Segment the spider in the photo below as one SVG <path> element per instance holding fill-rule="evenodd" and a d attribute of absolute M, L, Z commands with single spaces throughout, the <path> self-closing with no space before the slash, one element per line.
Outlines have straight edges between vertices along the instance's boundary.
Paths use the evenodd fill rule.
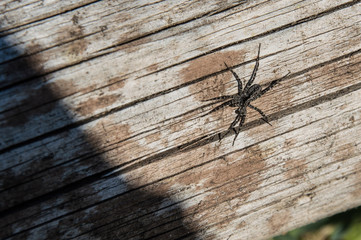
<path fill-rule="evenodd" d="M 205 100 L 203 101 L 212 101 L 219 100 L 215 103 L 221 102 L 227 99 L 227 101 L 216 107 L 212 110 L 204 115 L 203 116 L 207 115 L 223 108 L 227 106 L 234 107 L 238 108 L 234 111 L 237 115 L 233 122 L 231 124 L 228 130 L 224 136 L 232 129 L 236 134 L 233 141 L 232 145 L 233 147 L 234 143 L 240 132 L 240 129 L 244 124 L 247 112 L 247 106 L 258 112 L 262 116 L 262 120 L 271 126 L 272 126 L 269 122 L 268 117 L 258 108 L 252 105 L 251 102 L 262 96 L 272 88 L 283 79 L 290 74 L 290 72 L 282 78 L 272 81 L 269 86 L 262 90 L 261 86 L 257 84 L 253 84 L 259 65 L 259 60 L 261 44 L 259 44 L 258 53 L 256 60 L 256 63 L 251 76 L 249 80 L 243 89 L 242 84 L 240 79 L 237 74 L 224 63 L 227 69 L 232 73 L 238 84 L 238 93 L 236 94 L 217 97 Z M 239 129 L 237 133 L 235 126 L 239 121 Z M 219 135 L 219 140 L 221 140 L 221 135 Z"/>

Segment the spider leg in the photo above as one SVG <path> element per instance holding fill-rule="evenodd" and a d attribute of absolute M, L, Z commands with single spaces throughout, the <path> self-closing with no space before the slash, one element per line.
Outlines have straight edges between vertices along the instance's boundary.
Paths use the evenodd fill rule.
<path fill-rule="evenodd" d="M 257 111 L 262 117 L 263 122 L 264 121 L 271 126 L 273 125 L 269 123 L 268 118 L 261 110 L 254 106 L 250 104 L 248 106 L 253 109 Z"/>
<path fill-rule="evenodd" d="M 232 129 L 234 129 L 235 126 L 240 119 L 242 115 L 240 114 L 242 113 L 238 112 L 236 117 L 232 123 L 231 124 L 229 128 L 229 130 Z"/>
<path fill-rule="evenodd" d="M 209 99 L 204 100 L 200 100 L 203 102 L 210 101 L 219 100 L 223 100 L 232 98 L 232 96 L 230 95 L 225 95 L 227 96 L 222 96 Z"/>
<path fill-rule="evenodd" d="M 246 115 L 246 108 L 243 108 L 239 113 L 241 119 L 240 121 L 238 133 L 234 128 L 234 130 L 236 134 L 232 144 L 233 147 L 235 142 L 235 141 L 238 136 L 240 132 L 240 130 L 243 125 L 245 121 Z"/>
<path fill-rule="evenodd" d="M 228 70 L 231 71 L 231 72 L 237 81 L 238 85 L 238 92 L 241 93 L 242 91 L 242 87 L 243 89 L 242 84 L 242 82 L 238 76 L 233 70 L 229 68 L 227 64 L 224 62 L 225 65 Z"/>
<path fill-rule="evenodd" d="M 277 84 L 285 78 L 291 73 L 289 71 L 286 75 L 279 79 L 272 81 L 268 87 L 267 87 L 263 90 L 261 92 L 260 96 L 261 96 L 271 89 Z"/>
<path fill-rule="evenodd" d="M 225 107 L 228 106 L 232 103 L 232 101 L 228 101 L 226 102 L 225 102 L 220 105 L 219 105 L 207 113 L 201 116 L 202 117 L 203 117 L 212 113 Z"/>
<path fill-rule="evenodd" d="M 227 131 L 223 136 L 226 136 L 230 131 L 231 130 L 235 131 L 235 133 L 237 133 L 234 128 L 234 127 L 240 119 L 241 117 L 240 111 L 239 113 L 238 108 L 236 111 L 237 115 L 236 117 L 230 126 Z M 220 142 L 223 137 L 220 134 L 219 136 L 219 140 Z"/>
<path fill-rule="evenodd" d="M 256 59 L 256 63 L 252 73 L 251 77 L 247 83 L 244 89 L 244 91 L 248 90 L 249 88 L 253 83 L 255 79 L 257 71 L 259 66 L 259 62 L 260 50 L 261 44 L 259 44 L 258 54 Z"/>

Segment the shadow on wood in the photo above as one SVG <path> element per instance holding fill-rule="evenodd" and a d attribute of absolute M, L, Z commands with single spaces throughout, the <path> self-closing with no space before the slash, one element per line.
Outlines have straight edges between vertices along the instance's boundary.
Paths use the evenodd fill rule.
<path fill-rule="evenodd" d="M 19 49 L 14 48 L 4 36 L 0 40 L 1 47 L 0 56 L 2 62 L 7 62 L 9 67 L 3 70 L 1 79 L 14 78 L 21 72 L 27 76 L 24 80 L 12 83 L 2 82 L 0 91 L 3 97 L 1 101 L 10 102 L 2 111 L 1 127 L 11 126 L 14 131 L 22 130 L 19 139 L 12 139 L 13 133 L 9 131 L 1 133 L 2 137 L 0 146 L 1 180 L 1 205 L 0 234 L 1 238 L 24 239 L 30 238 L 43 239 L 54 239 L 60 236 L 68 238 L 114 239 L 149 238 L 156 236 L 160 239 L 166 239 L 187 236 L 193 238 L 196 230 L 185 222 L 182 215 L 182 209 L 169 197 L 161 194 L 143 191 L 119 178 L 119 181 L 109 180 L 106 176 L 112 168 L 98 151 L 97 146 L 90 141 L 87 135 L 80 130 L 66 107 L 59 103 L 56 90 L 50 88 L 41 70 L 41 63 L 29 55 L 23 58 Z M 54 123 L 55 127 L 49 131 L 45 126 L 50 123 L 45 124 L 53 114 L 62 115 L 62 121 Z M 71 152 L 72 145 L 82 145 L 81 152 Z M 23 85 L 24 92 L 13 92 L 14 86 Z M 41 145 L 44 138 L 54 138 L 49 144 Z M 20 157 L 19 151 L 27 151 L 25 159 Z M 26 91 L 31 86 L 38 90 L 34 92 Z M 62 137 L 66 137 L 68 141 L 63 141 Z M 109 192 L 114 193 L 110 198 Z M 135 195 L 133 189 L 137 189 Z M 37 220 L 33 222 L 34 216 Z"/>

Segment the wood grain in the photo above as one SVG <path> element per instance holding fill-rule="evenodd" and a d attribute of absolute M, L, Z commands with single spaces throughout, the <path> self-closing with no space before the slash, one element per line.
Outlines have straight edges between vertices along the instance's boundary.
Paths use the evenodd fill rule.
<path fill-rule="evenodd" d="M 265 239 L 319 219 L 361 204 L 360 154 L 361 84 L 360 78 L 361 60 L 361 1 L 263 1 L 183 1 L 1 1 L 0 6 L 0 137 L 0 238 L 5 239 L 257 239 Z M 257 112 L 249 110 L 246 121 L 233 147 L 233 133 L 218 142 L 218 133 L 225 133 L 235 116 L 232 107 L 201 117 L 215 106 L 201 100 L 236 92 L 236 81 L 224 65 L 225 61 L 245 82 L 252 73 L 259 43 L 261 43 L 260 66 L 255 82 L 265 87 L 272 81 L 292 73 L 269 92 L 253 103 L 269 116 L 272 127 L 262 122 Z"/>

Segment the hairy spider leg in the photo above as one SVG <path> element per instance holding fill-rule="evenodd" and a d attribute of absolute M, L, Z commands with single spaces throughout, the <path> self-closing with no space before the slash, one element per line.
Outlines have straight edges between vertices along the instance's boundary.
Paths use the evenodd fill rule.
<path fill-rule="evenodd" d="M 273 125 L 269 123 L 268 118 L 261 110 L 254 106 L 250 104 L 248 106 L 253 109 L 257 111 L 262 117 L 263 122 L 264 121 L 271 126 Z"/>
<path fill-rule="evenodd" d="M 259 44 L 258 54 L 256 59 L 256 63 L 252 73 L 251 77 L 247 83 L 244 89 L 244 91 L 246 91 L 250 88 L 254 81 L 256 76 L 257 71 L 259 66 L 259 62 L 260 50 L 261 44 Z"/>
<path fill-rule="evenodd" d="M 226 65 L 227 70 L 231 71 L 231 72 L 235 78 L 238 84 L 238 91 L 239 95 L 241 93 L 243 88 L 242 83 L 240 79 L 236 73 L 231 69 L 230 69 L 226 63 L 224 61 L 225 67 Z"/>
<path fill-rule="evenodd" d="M 246 115 L 247 112 L 246 107 L 243 107 L 239 113 L 238 113 L 241 119 L 240 121 L 238 133 L 233 127 L 233 131 L 234 130 L 236 134 L 232 144 L 233 147 L 235 142 L 235 141 L 238 136 L 240 132 L 240 130 L 243 125 L 245 121 Z M 238 115 L 237 116 L 238 118 Z"/>
<path fill-rule="evenodd" d="M 234 96 L 228 95 L 224 96 L 222 96 L 209 99 L 203 100 L 200 101 L 202 102 L 210 101 L 217 100 L 223 100 L 232 98 Z"/>
<path fill-rule="evenodd" d="M 267 87 L 263 90 L 261 92 L 260 96 L 261 96 L 271 89 L 277 84 L 285 78 L 291 73 L 289 71 L 286 75 L 279 79 L 275 80 L 270 83 L 268 87 Z"/>
<path fill-rule="evenodd" d="M 232 101 L 228 101 L 226 102 L 225 102 L 220 105 L 219 105 L 207 113 L 201 116 L 202 117 L 203 117 L 212 113 L 225 107 L 228 106 L 232 103 Z"/>
<path fill-rule="evenodd" d="M 241 116 L 239 109 L 236 110 L 237 115 L 235 119 L 231 124 L 229 128 L 229 130 L 232 129 L 234 129 L 235 126 L 239 120 L 240 120 Z"/>
<path fill-rule="evenodd" d="M 232 130 L 236 133 L 237 133 L 234 128 L 238 121 L 240 120 L 241 116 L 240 111 L 239 113 L 239 109 L 236 110 L 237 115 L 235 119 L 231 124 L 227 131 L 223 136 L 222 138 L 221 134 L 219 134 L 219 141 L 230 132 L 230 130 Z"/>
<path fill-rule="evenodd" d="M 260 90 L 260 86 L 256 84 L 252 86 L 251 87 L 248 91 L 249 92 L 251 92 L 250 96 L 246 103 L 245 102 L 245 106 L 249 106 L 251 108 L 255 110 L 261 114 L 263 118 L 261 119 L 263 120 L 271 126 L 273 125 L 269 123 L 268 118 L 261 110 L 254 106 L 249 103 L 264 95 L 267 91 L 268 91 L 274 87 L 275 85 L 281 81 L 291 73 L 289 71 L 285 76 L 277 80 L 272 81 L 266 89 Z"/>

